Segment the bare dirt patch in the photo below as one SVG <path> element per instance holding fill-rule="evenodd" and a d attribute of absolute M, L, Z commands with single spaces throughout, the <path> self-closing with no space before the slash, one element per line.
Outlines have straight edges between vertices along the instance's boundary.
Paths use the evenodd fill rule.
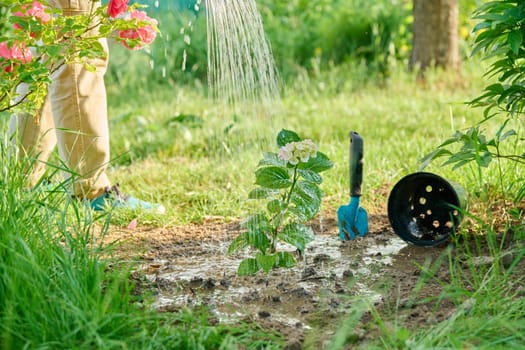
<path fill-rule="evenodd" d="M 112 229 L 105 239 L 109 242 L 119 242 L 118 255 L 140 259 L 134 276 L 139 282 L 139 290 L 152 292 L 155 297 L 154 306 L 161 311 L 172 311 L 187 307 L 206 306 L 219 322 L 254 321 L 285 334 L 289 348 L 300 348 L 304 345 L 322 347 L 332 338 L 357 297 L 364 298 L 380 312 L 388 325 L 388 317 L 394 315 L 410 329 L 434 324 L 449 317 L 458 306 L 447 300 L 437 300 L 449 277 L 448 252 L 455 254 L 453 246 L 448 244 L 440 247 L 418 247 L 404 243 L 392 230 L 385 215 L 370 215 L 370 234 L 352 241 L 340 242 L 336 217 L 331 217 L 312 223 L 317 238 L 308 245 L 303 257 L 298 256 L 298 265 L 291 269 L 282 269 L 247 277 L 236 276 L 237 266 L 243 257 L 249 256 L 250 252 L 227 256 L 226 251 L 230 241 L 240 233 L 239 223 L 224 223 L 211 218 L 202 224 L 165 228 Z M 378 335 L 378 331 L 373 325 L 371 313 L 367 313 L 362 318 L 358 328 L 352 331 L 356 343 Z M 491 260 L 479 251 L 481 264 L 491 264 Z M 293 251 L 289 246 L 279 247 Z M 432 271 L 430 279 L 427 271 Z"/>

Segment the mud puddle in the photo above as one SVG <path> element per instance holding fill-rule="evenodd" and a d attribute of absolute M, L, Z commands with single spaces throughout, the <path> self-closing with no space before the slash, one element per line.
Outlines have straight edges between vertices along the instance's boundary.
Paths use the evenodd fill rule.
<path fill-rule="evenodd" d="M 308 330 L 327 324 L 332 328 L 327 335 L 336 327 L 338 318 L 350 309 L 353 297 L 365 298 L 373 304 L 382 303 L 384 291 L 375 287 L 395 262 L 397 257 L 408 248 L 406 243 L 392 232 L 385 216 L 371 216 L 370 221 L 370 233 L 364 237 L 345 242 L 340 242 L 336 218 L 327 219 L 318 227 L 312 227 L 316 233 L 314 241 L 309 243 L 302 257 L 298 256 L 291 246 L 282 245 L 277 249 L 291 251 L 296 256 L 297 264 L 294 268 L 274 270 L 268 274 L 260 272 L 254 276 L 238 277 L 236 271 L 242 259 L 254 253 L 246 250 L 240 254 L 226 255 L 229 244 L 240 233 L 238 224 L 210 222 L 201 225 L 133 232 L 126 230 L 116 233 L 120 240 L 128 241 L 130 249 L 136 252 L 136 246 L 142 246 L 145 252 L 140 255 L 142 262 L 135 273 L 146 279 L 147 288 L 155 294 L 154 307 L 162 311 L 177 310 L 186 307 L 206 306 L 221 322 L 236 322 L 246 319 L 269 323 L 287 336 L 301 339 Z"/>
<path fill-rule="evenodd" d="M 242 258 L 250 256 L 249 251 L 227 257 L 226 252 L 229 244 L 241 232 L 238 223 L 226 223 L 214 220 L 188 226 L 163 228 L 113 229 L 105 239 L 109 242 L 121 242 L 118 254 L 141 261 L 135 272 L 139 287 L 138 293 L 153 293 L 155 298 L 154 307 L 163 312 L 176 311 L 182 308 L 204 306 L 214 314 L 216 322 L 252 321 L 281 333 L 289 340 L 290 348 L 325 348 L 356 300 L 366 299 L 382 316 L 395 315 L 395 322 L 400 322 L 407 327 L 418 328 L 445 320 L 457 309 L 451 301 L 438 297 L 450 278 L 447 256 L 457 248 L 450 245 L 423 248 L 407 244 L 394 234 L 385 215 L 369 215 L 370 232 L 365 237 L 345 242 L 339 241 L 337 218 L 326 218 L 321 225 L 312 227 L 316 235 L 314 241 L 308 244 L 304 255 L 294 268 L 275 270 L 268 274 L 261 272 L 254 276 L 240 277 L 235 273 Z M 382 333 L 374 329 L 373 315 L 368 313 L 363 315 L 356 329 L 357 341 L 363 344 Z M 433 277 L 430 281 L 422 271 L 432 265 Z M 293 251 L 292 247 L 280 245 L 279 249 Z M 479 251 L 480 258 L 487 257 L 487 251 Z"/>

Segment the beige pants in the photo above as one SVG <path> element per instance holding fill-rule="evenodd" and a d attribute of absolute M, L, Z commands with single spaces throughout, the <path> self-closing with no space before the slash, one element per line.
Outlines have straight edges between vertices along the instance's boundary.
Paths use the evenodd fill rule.
<path fill-rule="evenodd" d="M 108 62 L 107 58 L 93 60 L 89 62 L 96 67 L 96 72 L 87 71 L 81 64 L 64 65 L 51 75 L 52 82 L 49 87 L 48 95 L 38 117 L 25 114 L 11 117 L 10 132 L 16 134 L 23 156 L 34 156 L 37 160 L 31 172 L 30 180 L 33 186 L 45 172 L 45 164 L 54 147 L 58 145 L 59 155 L 69 169 L 65 175 L 72 178 L 73 184 L 72 193 L 78 197 L 93 198 L 101 194 L 106 187 L 110 186 L 110 182 L 105 172 L 109 161 L 109 138 L 106 95 L 104 77 Z M 100 3 L 89 0 L 49 0 L 50 5 L 62 9 L 65 15 L 71 15 L 88 13 L 93 5 L 98 7 Z M 101 42 L 107 53 L 107 41 L 102 38 Z M 20 93 L 28 87 L 19 86 Z"/>

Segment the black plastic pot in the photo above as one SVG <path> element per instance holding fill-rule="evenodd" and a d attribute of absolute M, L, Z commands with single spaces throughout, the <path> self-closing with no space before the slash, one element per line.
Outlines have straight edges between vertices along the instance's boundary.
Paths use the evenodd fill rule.
<path fill-rule="evenodd" d="M 401 179 L 393 188 L 388 199 L 388 214 L 390 223 L 396 234 L 404 240 L 418 246 L 436 246 L 448 241 L 455 231 L 461 220 L 461 209 L 466 209 L 466 193 L 459 185 L 451 183 L 439 176 L 428 172 L 417 172 L 409 175 Z"/>

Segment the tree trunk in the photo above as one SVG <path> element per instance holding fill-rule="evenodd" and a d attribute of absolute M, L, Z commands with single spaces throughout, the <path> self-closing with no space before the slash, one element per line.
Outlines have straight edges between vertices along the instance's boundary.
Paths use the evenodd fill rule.
<path fill-rule="evenodd" d="M 414 0 L 413 13 L 414 17 L 413 28 L 413 47 L 409 65 L 411 69 L 418 68 L 422 71 L 430 67 L 438 66 L 438 67 L 458 69 L 460 64 L 458 42 L 458 19 L 459 15 L 458 0 Z"/>

